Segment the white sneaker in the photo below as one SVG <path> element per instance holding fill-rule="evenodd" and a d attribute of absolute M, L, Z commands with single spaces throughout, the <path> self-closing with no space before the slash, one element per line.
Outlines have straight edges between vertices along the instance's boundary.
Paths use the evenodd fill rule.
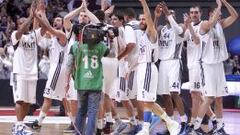
<path fill-rule="evenodd" d="M 19 125 L 14 125 L 12 133 L 14 135 L 33 135 L 33 132 L 31 130 L 27 129 L 27 127 L 23 124 Z"/>
<path fill-rule="evenodd" d="M 169 132 L 170 132 L 170 135 L 178 135 L 178 134 L 180 130 L 180 126 L 177 122 L 172 120 L 171 122 L 167 123 L 167 127 Z"/>
<path fill-rule="evenodd" d="M 150 123 L 144 122 L 142 130 L 141 130 L 135 135 L 149 135 L 150 134 L 150 130 L 149 132 L 150 128 L 149 130 L 150 126 Z"/>

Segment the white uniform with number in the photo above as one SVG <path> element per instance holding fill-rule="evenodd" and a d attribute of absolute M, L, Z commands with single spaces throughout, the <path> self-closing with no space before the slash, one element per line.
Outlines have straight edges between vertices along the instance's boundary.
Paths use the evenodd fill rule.
<path fill-rule="evenodd" d="M 220 23 L 217 23 L 214 27 L 210 29 L 207 33 L 201 36 L 202 42 L 202 46 L 203 50 L 202 55 L 202 59 L 204 72 L 204 76 L 203 80 L 204 80 L 203 88 L 205 96 L 209 96 L 218 97 L 225 96 L 228 92 L 225 76 L 223 64 L 223 60 L 224 61 L 228 58 L 228 54 L 226 44 L 225 37 L 223 31 L 223 29 Z"/>
<path fill-rule="evenodd" d="M 138 87 L 137 95 L 137 99 L 138 101 L 151 102 L 155 102 L 156 98 L 157 86 L 158 81 L 158 77 L 157 73 L 158 73 L 156 65 L 154 63 L 156 60 L 153 55 L 155 51 L 157 52 L 158 48 L 158 44 L 157 40 L 156 43 L 151 43 L 151 42 L 145 32 L 141 38 L 139 45 L 138 65 L 137 68 L 137 89 Z"/>
<path fill-rule="evenodd" d="M 38 76 L 37 60 L 38 62 L 37 55 L 37 46 L 39 42 L 41 39 L 40 29 L 29 32 L 28 34 L 23 34 L 21 38 L 17 41 L 16 36 L 17 31 L 14 31 L 11 36 L 11 39 L 14 47 L 18 47 L 17 48 L 14 53 L 13 62 L 13 77 L 11 77 L 13 82 L 13 88 L 14 100 L 15 102 L 19 101 L 23 101 L 27 103 L 35 103 L 36 101 L 36 88 Z"/>
<path fill-rule="evenodd" d="M 67 46 L 63 46 L 59 44 L 58 39 L 55 37 L 50 38 L 52 39 L 47 39 L 50 40 L 48 45 L 49 51 L 50 64 L 50 68 L 46 85 L 43 96 L 47 98 L 54 99 L 62 101 L 62 100 L 65 96 L 66 75 L 66 61 L 67 53 L 68 51 Z"/>
<path fill-rule="evenodd" d="M 195 44 L 192 38 L 192 36 L 188 28 L 187 31 L 185 33 L 185 38 L 187 41 L 187 58 L 188 62 L 189 76 L 190 90 L 193 91 L 197 91 L 201 92 L 202 90 L 202 79 L 203 73 L 202 66 L 200 62 L 202 49 L 201 46 L 201 44 Z M 199 31 L 201 23 L 200 21 L 199 23 L 198 23 L 194 25 L 192 24 L 193 29 L 196 35 L 200 38 Z"/>
<path fill-rule="evenodd" d="M 135 47 L 128 56 L 128 59 L 127 59 L 129 66 L 130 74 L 129 72 L 128 83 L 128 87 L 127 92 L 128 90 L 128 95 L 129 99 L 136 99 L 137 97 L 137 77 L 136 79 L 137 73 L 137 69 L 138 69 L 136 65 L 137 61 L 135 60 L 138 59 L 139 47 L 140 37 L 141 37 L 143 32 L 141 30 L 139 26 L 139 21 L 133 20 L 129 22 L 125 25 L 124 39 L 126 43 L 127 44 L 131 43 L 135 43 L 136 45 Z"/>
<path fill-rule="evenodd" d="M 181 83 L 181 70 L 180 72 L 181 66 L 181 52 L 184 38 L 183 38 L 176 34 L 176 33 L 173 28 L 167 27 L 169 26 L 164 26 L 161 30 L 161 34 L 159 40 L 159 59 L 161 60 L 159 66 L 159 70 L 158 89 L 158 94 L 161 95 L 169 95 L 171 91 L 172 92 L 176 92 L 180 93 Z"/>

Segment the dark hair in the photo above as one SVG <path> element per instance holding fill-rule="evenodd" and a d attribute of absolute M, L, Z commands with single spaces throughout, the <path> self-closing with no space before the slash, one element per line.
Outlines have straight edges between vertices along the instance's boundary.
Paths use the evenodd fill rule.
<path fill-rule="evenodd" d="M 100 22 L 104 22 L 105 18 L 105 14 L 104 11 L 100 10 L 96 10 L 95 12 L 94 10 L 94 15 L 98 18 Z"/>
<path fill-rule="evenodd" d="M 194 8 L 198 8 L 201 13 L 202 11 L 202 10 L 200 6 L 198 5 L 193 5 L 188 9 Z"/>
<path fill-rule="evenodd" d="M 117 17 L 118 19 L 124 21 L 124 16 L 123 12 L 119 11 L 115 11 L 111 14 L 110 15 L 111 18 L 113 15 Z"/>
<path fill-rule="evenodd" d="M 64 22 L 63 23 L 64 19 L 62 16 L 58 15 L 57 15 L 55 16 L 54 17 L 51 22 L 51 25 L 53 25 L 54 20 L 57 18 L 61 18 L 62 20 L 62 25 Z M 50 20 L 50 19 L 49 18 L 49 20 Z"/>
<path fill-rule="evenodd" d="M 217 5 L 213 5 L 209 7 L 208 10 L 208 15 L 212 12 L 217 8 Z"/>
<path fill-rule="evenodd" d="M 128 8 L 124 10 L 124 15 L 125 15 L 131 18 L 136 18 L 136 13 L 134 9 L 132 8 Z"/>

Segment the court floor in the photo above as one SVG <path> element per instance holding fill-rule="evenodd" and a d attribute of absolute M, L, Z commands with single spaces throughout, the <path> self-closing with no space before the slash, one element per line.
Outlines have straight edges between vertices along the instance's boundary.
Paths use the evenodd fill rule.
<path fill-rule="evenodd" d="M 41 132 L 36 132 L 33 134 L 38 135 L 72 135 L 70 134 L 65 134 L 63 133 L 63 129 L 67 127 L 70 122 L 70 119 L 67 117 L 63 117 L 49 116 L 44 120 L 43 125 L 40 131 Z M 225 110 L 224 114 L 225 128 L 227 132 L 231 135 L 240 135 L 240 111 L 227 111 Z M 1 116 L 0 114 L 0 135 L 10 135 L 11 133 L 11 128 L 16 119 L 16 117 L 14 116 Z M 38 117 L 36 116 L 27 116 L 25 120 L 26 121 L 33 121 Z"/>

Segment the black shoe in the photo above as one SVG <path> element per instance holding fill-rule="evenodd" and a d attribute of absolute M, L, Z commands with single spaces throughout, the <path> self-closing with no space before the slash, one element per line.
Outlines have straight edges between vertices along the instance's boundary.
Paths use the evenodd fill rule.
<path fill-rule="evenodd" d="M 186 135 L 187 135 L 192 133 L 194 129 L 194 125 L 190 123 L 189 123 L 186 128 L 186 133 L 185 131 Z"/>
<path fill-rule="evenodd" d="M 62 132 L 67 133 L 74 133 L 75 131 L 75 129 L 72 123 L 69 125 L 70 126 L 63 130 L 65 131 Z"/>
<path fill-rule="evenodd" d="M 187 123 L 185 122 L 181 122 L 181 129 L 179 133 L 180 134 L 184 134 L 185 135 L 186 131 Z"/>
<path fill-rule="evenodd" d="M 196 135 L 207 135 L 209 134 L 205 132 L 201 129 L 203 128 L 199 128 L 193 131 Z"/>
<path fill-rule="evenodd" d="M 217 128 L 217 121 L 215 119 L 213 122 L 212 120 L 212 124 L 213 126 L 212 131 L 215 131 Z"/>
<path fill-rule="evenodd" d="M 104 135 L 103 130 L 104 129 L 97 129 L 96 135 Z"/>
<path fill-rule="evenodd" d="M 106 124 L 103 130 L 104 134 L 110 134 L 112 131 L 112 129 L 111 129 L 113 125 L 114 124 L 110 122 L 106 122 Z"/>
<path fill-rule="evenodd" d="M 229 135 L 231 134 L 227 134 L 223 127 L 220 129 L 215 131 L 214 134 L 221 135 Z"/>
<path fill-rule="evenodd" d="M 40 126 L 38 120 L 35 120 L 32 124 L 31 128 L 35 130 L 39 130 L 41 128 L 41 124 Z"/>
<path fill-rule="evenodd" d="M 170 135 L 170 133 L 167 129 L 167 131 L 155 134 L 158 135 Z"/>

